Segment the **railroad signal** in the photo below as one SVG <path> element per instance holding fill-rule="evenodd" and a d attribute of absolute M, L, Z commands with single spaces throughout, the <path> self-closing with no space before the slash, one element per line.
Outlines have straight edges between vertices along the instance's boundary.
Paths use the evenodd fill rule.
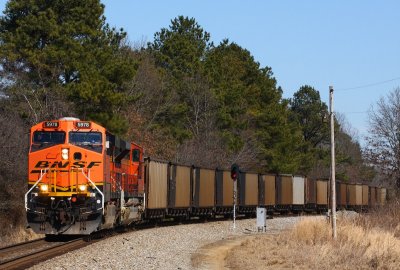
<path fill-rule="evenodd" d="M 231 167 L 231 177 L 233 181 L 234 179 L 234 181 L 238 179 L 239 175 L 239 166 L 237 164 L 233 164 Z"/>
<path fill-rule="evenodd" d="M 238 179 L 240 171 L 239 167 L 237 164 L 233 164 L 231 167 L 231 177 L 233 181 L 233 228 L 235 231 L 236 227 L 236 202 L 237 186 L 237 182 L 236 180 Z"/>

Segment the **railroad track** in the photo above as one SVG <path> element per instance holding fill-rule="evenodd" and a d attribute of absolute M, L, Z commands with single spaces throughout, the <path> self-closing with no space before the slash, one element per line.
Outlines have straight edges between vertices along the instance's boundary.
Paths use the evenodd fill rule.
<path fill-rule="evenodd" d="M 73 250 L 74 250 L 88 245 L 92 243 L 84 240 L 86 239 L 80 238 L 74 239 L 69 241 L 59 242 L 49 242 L 44 238 L 39 239 L 14 245 L 6 247 L 0 249 L 0 269 L 25 269 L 39 263 L 59 255 L 61 255 Z"/>

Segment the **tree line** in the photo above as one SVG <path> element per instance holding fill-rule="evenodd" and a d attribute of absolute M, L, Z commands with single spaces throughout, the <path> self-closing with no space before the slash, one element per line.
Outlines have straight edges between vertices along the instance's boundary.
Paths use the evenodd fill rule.
<path fill-rule="evenodd" d="M 22 201 L 24 191 L 20 187 L 26 184 L 28 137 L 27 132 L 30 126 L 44 120 L 55 119 L 65 116 L 73 116 L 98 122 L 114 133 L 144 146 L 147 155 L 186 164 L 195 164 L 200 166 L 228 168 L 231 163 L 239 163 L 246 171 L 303 174 L 312 177 L 329 177 L 329 129 L 327 105 L 321 100 L 318 90 L 308 85 L 301 86 L 291 99 L 285 99 L 282 95 L 284 89 L 278 86 L 271 67 L 260 65 L 248 50 L 226 38 L 218 44 L 211 43 L 211 35 L 193 18 L 182 16 L 172 19 L 170 25 L 155 33 L 153 41 L 141 46 L 131 46 L 123 29 L 117 29 L 109 26 L 104 15 L 104 7 L 99 0 L 37 1 L 9 0 L 0 21 L 0 45 L 1 105 L 0 124 L 1 128 L 0 145 L 0 188 L 2 197 Z M 336 121 L 337 138 L 337 178 L 346 181 L 370 181 L 374 176 L 374 169 L 363 158 L 361 147 L 346 130 L 340 121 Z"/>

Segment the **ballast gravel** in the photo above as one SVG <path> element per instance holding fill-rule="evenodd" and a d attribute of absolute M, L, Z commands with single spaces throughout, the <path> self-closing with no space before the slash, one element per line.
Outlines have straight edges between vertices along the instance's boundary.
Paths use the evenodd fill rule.
<path fill-rule="evenodd" d="M 111 237 L 83 248 L 63 255 L 41 263 L 30 268 L 35 270 L 50 269 L 186 269 L 194 269 L 191 263 L 191 256 L 199 249 L 204 246 L 224 239 L 252 234 L 261 234 L 264 232 L 258 232 L 255 219 L 236 220 L 236 229 L 233 229 L 233 222 L 228 220 L 224 221 L 214 221 L 205 223 L 189 224 L 173 226 L 159 227 L 126 233 Z M 266 233 L 275 233 L 290 228 L 302 218 L 300 217 L 277 217 L 273 219 L 267 219 Z"/>

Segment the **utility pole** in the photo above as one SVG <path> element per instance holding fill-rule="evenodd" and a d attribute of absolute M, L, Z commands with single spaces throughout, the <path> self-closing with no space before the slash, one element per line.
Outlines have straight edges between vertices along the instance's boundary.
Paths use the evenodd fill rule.
<path fill-rule="evenodd" d="M 331 218 L 332 226 L 332 236 L 335 241 L 337 237 L 336 224 L 336 191 L 335 170 L 335 148 L 334 127 L 334 120 L 333 99 L 333 86 L 329 86 L 330 98 L 330 114 L 331 136 L 331 210 L 332 220 Z"/>

